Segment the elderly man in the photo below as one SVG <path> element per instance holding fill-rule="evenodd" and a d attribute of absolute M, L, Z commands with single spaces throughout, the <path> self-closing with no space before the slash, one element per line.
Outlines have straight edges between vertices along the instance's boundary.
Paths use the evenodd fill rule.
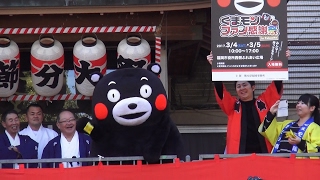
<path fill-rule="evenodd" d="M 76 120 L 75 116 L 71 111 L 67 110 L 63 110 L 58 114 L 56 125 L 61 130 L 61 134 L 50 141 L 46 146 L 44 150 L 42 155 L 42 159 L 55 158 L 82 158 L 89 157 L 90 153 L 90 149 L 91 139 L 88 135 L 81 133 L 76 132 Z M 87 163 L 72 162 L 72 163 L 63 162 L 64 167 L 76 167 L 84 165 L 87 165 Z M 54 167 L 53 163 L 44 163 L 42 167 Z M 55 168 L 59 165 L 55 164 Z"/>
<path fill-rule="evenodd" d="M 38 104 L 31 104 L 27 107 L 26 118 L 28 124 L 27 128 L 26 128 L 19 132 L 20 135 L 27 135 L 39 144 L 38 157 L 38 159 L 40 159 L 42 155 L 43 150 L 49 141 L 58 135 L 54 130 L 47 128 L 43 127 L 42 124 L 44 117 L 43 111 L 42 107 Z"/>
<path fill-rule="evenodd" d="M 1 121 L 2 121 L 2 125 L 5 129 L 5 133 L 1 134 L 0 137 L 0 159 L 37 159 L 37 157 L 38 143 L 33 140 L 28 136 L 20 135 L 18 134 L 20 126 L 20 121 L 18 117 L 18 113 L 14 110 L 10 110 L 2 114 Z M 2 167 L 5 168 L 18 168 L 18 164 L 3 164 Z M 37 167 L 37 164 L 29 164 L 29 167 Z"/>

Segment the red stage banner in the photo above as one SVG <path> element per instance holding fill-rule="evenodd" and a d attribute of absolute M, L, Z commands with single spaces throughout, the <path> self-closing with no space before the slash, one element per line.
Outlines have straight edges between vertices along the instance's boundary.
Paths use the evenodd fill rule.
<path fill-rule="evenodd" d="M 215 179 L 228 180 L 232 179 L 239 180 L 245 180 L 252 175 L 252 177 L 257 176 L 264 180 L 287 179 L 314 179 L 319 176 L 320 161 L 316 159 L 297 159 L 293 157 L 289 158 L 272 157 L 251 155 L 252 156 L 224 159 L 219 159 L 188 162 L 182 163 L 178 162 L 169 164 L 145 165 L 137 164 L 139 165 L 102 165 L 73 168 L 39 169 L 0 169 L 0 178 L 5 179 L 16 180 L 21 179 L 44 180 L 68 180 L 73 179 L 82 180 L 128 179 L 151 180 L 176 179 L 189 180 L 199 179 L 197 180 Z"/>

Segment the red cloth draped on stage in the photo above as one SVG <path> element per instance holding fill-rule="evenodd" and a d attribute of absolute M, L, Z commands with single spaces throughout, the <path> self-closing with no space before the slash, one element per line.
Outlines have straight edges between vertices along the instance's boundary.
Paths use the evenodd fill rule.
<path fill-rule="evenodd" d="M 297 159 L 293 157 L 289 158 L 267 157 L 252 155 L 251 156 L 225 159 L 206 160 L 181 163 L 150 165 L 115 165 L 105 166 L 101 165 L 95 166 L 72 168 L 42 169 L 0 169 L 0 178 L 3 179 L 17 180 L 15 179 L 49 180 L 53 179 L 66 180 L 74 179 L 81 180 L 119 179 L 150 179 L 154 180 L 161 179 L 196 179 L 200 180 L 209 179 L 242 179 L 246 179 L 250 176 L 257 176 L 265 180 L 284 179 L 314 179 L 319 175 L 320 161 L 316 159 Z"/>

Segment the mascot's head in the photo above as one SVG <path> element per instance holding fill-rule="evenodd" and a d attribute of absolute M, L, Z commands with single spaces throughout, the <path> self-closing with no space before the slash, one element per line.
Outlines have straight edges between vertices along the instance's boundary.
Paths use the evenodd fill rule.
<path fill-rule="evenodd" d="M 252 14 L 261 13 L 264 7 L 271 7 L 273 8 L 278 6 L 282 3 L 286 1 L 282 0 L 234 0 L 232 3 L 232 0 L 215 0 L 217 1 L 217 5 L 223 8 L 235 7 L 236 8 L 234 9 L 243 14 Z M 287 4 L 289 0 L 287 0 L 286 2 Z"/>
<path fill-rule="evenodd" d="M 121 126 L 135 126 L 153 124 L 160 119 L 167 109 L 167 99 L 166 92 L 161 81 L 160 80 L 157 75 L 159 75 L 161 70 L 160 66 L 155 63 L 149 65 L 147 69 L 135 68 L 129 68 L 116 70 L 104 76 L 98 75 L 100 76 L 92 75 L 90 80 L 97 82 L 92 99 L 93 121 L 97 121 L 98 124 L 106 124 L 110 125 L 115 123 Z"/>

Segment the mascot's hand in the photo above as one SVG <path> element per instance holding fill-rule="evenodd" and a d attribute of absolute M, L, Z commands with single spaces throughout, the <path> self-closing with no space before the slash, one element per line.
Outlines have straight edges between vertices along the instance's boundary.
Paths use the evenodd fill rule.
<path fill-rule="evenodd" d="M 157 163 L 159 161 L 161 154 L 161 152 L 152 151 L 148 151 L 146 152 L 145 152 L 143 156 L 145 161 L 147 161 L 149 163 Z"/>
<path fill-rule="evenodd" d="M 148 162 L 149 163 L 158 163 L 161 155 L 162 148 L 158 146 L 153 144 L 154 143 L 148 144 L 151 142 L 147 143 L 146 143 L 144 148 L 143 155 L 144 160 Z"/>
<path fill-rule="evenodd" d="M 90 119 L 86 117 L 84 117 L 80 118 L 77 122 L 77 124 L 76 128 L 78 132 L 84 133 L 90 135 L 90 136 L 93 140 L 97 140 L 101 137 L 98 128 L 97 128 L 92 124 Z"/>
<path fill-rule="evenodd" d="M 81 117 L 83 118 L 79 118 L 77 122 L 76 128 L 78 132 L 89 134 L 91 133 L 90 131 L 90 133 L 85 131 L 84 127 L 85 128 L 88 122 L 89 124 L 91 120 L 90 119 L 86 117 Z"/>
<path fill-rule="evenodd" d="M 169 122 L 170 118 L 166 118 L 162 117 L 160 123 L 157 124 L 157 130 L 154 131 L 148 141 L 144 145 L 143 156 L 145 160 L 149 163 L 155 163 L 159 162 L 160 157 L 162 154 L 164 146 L 166 143 L 170 130 L 171 123 Z M 167 155 L 169 154 L 164 154 Z"/>

